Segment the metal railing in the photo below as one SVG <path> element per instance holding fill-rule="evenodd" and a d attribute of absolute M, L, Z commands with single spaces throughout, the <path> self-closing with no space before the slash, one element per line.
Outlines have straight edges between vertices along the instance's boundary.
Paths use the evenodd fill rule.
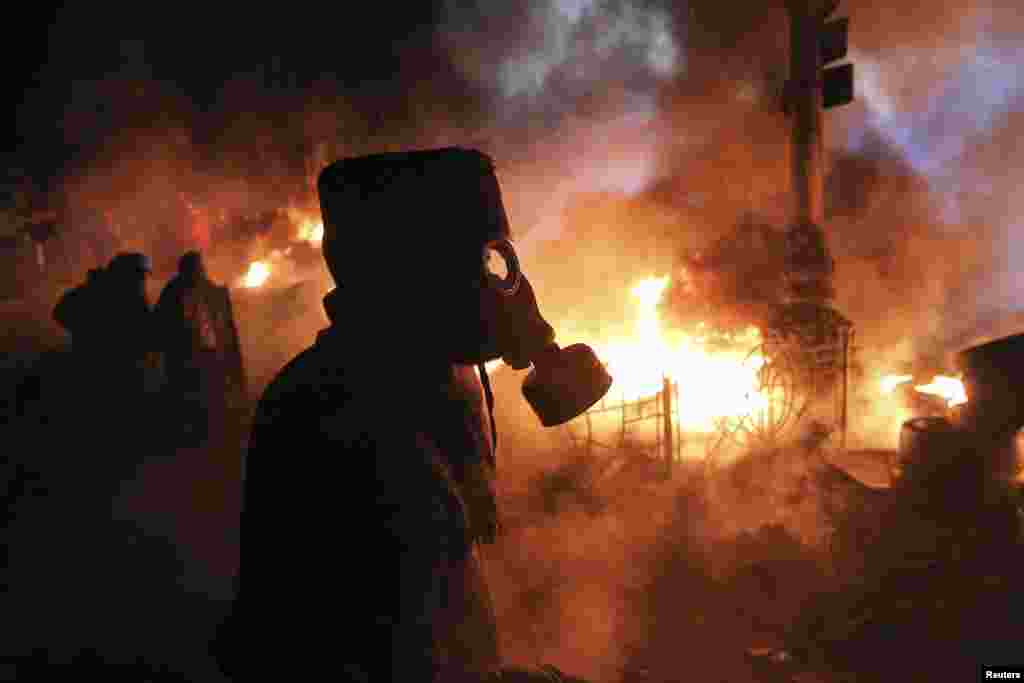
<path fill-rule="evenodd" d="M 681 458 L 681 443 L 678 384 L 664 377 L 661 392 L 630 401 L 623 396 L 602 399 L 599 403 L 568 425 L 570 435 L 577 444 L 582 446 L 590 456 L 596 447 L 615 451 L 626 448 L 640 451 L 650 456 L 664 461 L 667 473 L 671 471 L 672 463 Z M 618 428 L 613 443 L 605 443 L 595 437 L 594 422 L 603 415 L 612 416 L 618 414 Z M 633 438 L 637 427 L 652 422 L 655 435 L 653 441 Z M 580 439 L 572 432 L 574 423 L 577 427 L 582 426 L 585 431 Z"/>

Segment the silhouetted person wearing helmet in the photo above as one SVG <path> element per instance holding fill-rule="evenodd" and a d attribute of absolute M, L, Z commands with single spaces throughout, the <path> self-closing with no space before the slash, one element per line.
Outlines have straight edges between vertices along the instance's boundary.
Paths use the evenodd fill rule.
<path fill-rule="evenodd" d="M 151 270 L 149 259 L 141 253 L 120 253 L 105 268 L 90 270 L 86 283 L 66 293 L 54 308 L 54 319 L 72 335 L 72 347 L 79 358 L 81 369 L 106 375 L 113 381 L 126 383 L 120 388 L 144 390 L 147 357 L 155 348 L 153 320 L 145 289 L 146 279 Z"/>
<path fill-rule="evenodd" d="M 148 357 L 156 348 L 156 331 L 151 307 L 146 292 L 146 281 L 152 270 L 150 259 L 142 253 L 121 253 L 114 257 L 106 269 L 103 286 L 99 289 L 103 294 L 101 305 L 104 309 L 104 320 L 107 326 L 107 337 L 106 350 L 109 354 L 115 367 L 130 375 L 133 382 L 142 379 Z"/>
<path fill-rule="evenodd" d="M 102 328 L 97 323 L 97 313 L 95 308 L 98 304 L 99 290 L 103 285 L 103 268 L 89 269 L 86 282 L 64 293 L 53 310 L 53 319 L 64 328 L 71 337 L 73 351 L 77 354 L 83 354 L 91 350 L 95 353 L 99 346 L 102 338 Z"/>
<path fill-rule="evenodd" d="M 230 392 L 244 393 L 244 378 L 230 298 L 227 288 L 215 284 L 208 279 L 201 254 L 195 250 L 181 256 L 177 275 L 164 287 L 155 309 L 165 351 L 165 369 L 170 393 L 183 409 L 182 417 L 187 440 L 198 446 L 209 438 L 211 424 L 224 429 L 226 425 Z"/>
<path fill-rule="evenodd" d="M 482 547 L 494 541 L 499 529 L 494 487 L 496 438 L 484 362 L 499 358 L 520 369 L 542 363 L 560 381 L 527 380 L 523 391 L 546 425 L 570 419 L 604 395 L 611 381 L 588 349 L 557 349 L 552 328 L 541 318 L 529 282 L 520 274 L 492 160 L 472 150 L 445 149 L 371 156 L 335 162 L 320 174 L 318 187 L 325 226 L 323 254 L 337 286 L 323 301 L 331 325 L 271 382 L 258 404 L 245 465 L 237 599 L 216 646 L 222 666 L 236 680 L 275 679 L 304 680 L 327 670 L 335 681 L 403 682 L 560 681 L 558 674 L 504 670 L 498 648 L 497 625 L 482 567 Z M 486 269 L 489 248 L 507 260 L 509 276 L 501 279 Z"/>

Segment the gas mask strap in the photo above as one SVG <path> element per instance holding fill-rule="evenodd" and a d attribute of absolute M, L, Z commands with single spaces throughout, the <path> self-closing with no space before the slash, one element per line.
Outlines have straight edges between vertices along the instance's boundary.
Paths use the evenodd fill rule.
<path fill-rule="evenodd" d="M 477 366 L 479 371 L 480 376 L 485 395 L 491 427 L 492 437 L 492 446 L 491 463 L 492 467 L 496 468 L 497 436 L 494 414 L 494 398 L 485 364 L 482 363 Z"/>

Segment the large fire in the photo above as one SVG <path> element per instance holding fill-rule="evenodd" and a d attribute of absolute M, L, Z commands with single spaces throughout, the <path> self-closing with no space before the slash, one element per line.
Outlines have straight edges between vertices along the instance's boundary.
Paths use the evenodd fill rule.
<path fill-rule="evenodd" d="M 967 398 L 964 386 L 960 378 L 940 375 L 936 375 L 928 384 L 915 385 L 914 389 L 921 393 L 937 396 L 945 400 L 950 408 L 966 403 Z M 899 386 L 913 380 L 913 375 L 885 375 L 880 382 L 881 393 L 890 394 Z"/>
<path fill-rule="evenodd" d="M 595 350 L 607 366 L 615 381 L 607 400 L 628 402 L 657 395 L 662 390 L 665 379 L 681 383 L 678 406 L 680 427 L 689 432 L 714 433 L 722 419 L 747 415 L 764 407 L 768 401 L 759 391 L 758 371 L 765 360 L 750 353 L 761 343 L 759 332 L 754 328 L 728 338 L 725 347 L 718 343 L 712 349 L 709 337 L 701 332 L 691 333 L 666 328 L 659 317 L 658 304 L 670 281 L 669 276 L 643 279 L 630 290 L 637 307 L 637 316 L 631 334 L 594 344 Z"/>
<path fill-rule="evenodd" d="M 283 273 L 289 270 L 289 256 L 292 252 L 292 246 L 282 249 L 275 249 L 248 264 L 247 272 L 237 280 L 238 286 L 250 289 L 257 289 L 267 284 L 271 278 L 280 279 Z M 324 224 L 317 213 L 288 207 L 285 211 L 291 226 L 290 240 L 292 244 L 304 243 L 316 248 L 321 248 L 324 235 Z"/>

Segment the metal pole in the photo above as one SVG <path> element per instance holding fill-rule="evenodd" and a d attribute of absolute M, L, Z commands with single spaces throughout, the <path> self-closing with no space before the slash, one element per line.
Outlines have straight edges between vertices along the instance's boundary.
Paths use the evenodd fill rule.
<path fill-rule="evenodd" d="M 674 450 L 673 442 L 672 415 L 672 384 L 667 376 L 663 378 L 663 389 L 662 393 L 663 397 L 663 428 L 665 448 L 666 468 L 666 476 L 671 478 L 672 472 L 672 465 Z"/>
<path fill-rule="evenodd" d="M 626 424 L 626 406 L 625 395 L 623 391 L 622 395 L 621 408 L 621 425 L 620 438 L 619 443 L 620 447 L 625 444 Z"/>
<path fill-rule="evenodd" d="M 682 451 L 681 424 L 681 414 L 678 390 L 679 392 L 678 383 L 673 383 L 674 401 L 674 409 L 676 413 L 675 432 L 675 445 L 676 449 L 675 456 L 677 460 L 681 459 Z"/>
<path fill-rule="evenodd" d="M 838 5 L 838 0 L 786 0 L 790 21 L 790 71 L 786 91 L 786 109 L 791 118 L 791 182 L 795 200 L 795 222 L 791 229 L 794 253 L 793 274 L 800 283 L 794 293 L 799 299 L 810 298 L 814 300 L 828 297 L 831 266 L 824 234 L 824 203 L 822 119 L 821 32 L 825 17 Z"/>
<path fill-rule="evenodd" d="M 849 383 L 850 359 L 851 347 L 854 335 L 854 329 L 851 327 L 846 329 L 844 336 L 843 384 L 842 391 L 841 424 L 841 448 L 844 453 L 847 447 L 848 415 L 848 405 Z"/>
<path fill-rule="evenodd" d="M 589 459 L 592 453 L 592 443 L 593 439 L 592 432 L 592 418 L 589 410 L 586 414 L 587 433 L 586 454 Z"/>
<path fill-rule="evenodd" d="M 797 217 L 799 222 L 821 227 L 824 217 L 823 182 L 822 105 L 820 31 L 824 19 L 839 4 L 834 0 L 788 0 L 787 7 L 790 18 L 790 77 L 787 96 L 787 106 L 793 118 L 791 136 L 791 176 L 797 200 Z"/>
<path fill-rule="evenodd" d="M 655 457 L 664 456 L 665 452 L 662 449 L 662 436 L 664 431 L 663 426 L 664 415 L 662 409 L 664 404 L 663 391 L 653 398 L 658 411 L 654 413 L 655 425 L 655 438 L 656 442 L 655 447 Z"/>

